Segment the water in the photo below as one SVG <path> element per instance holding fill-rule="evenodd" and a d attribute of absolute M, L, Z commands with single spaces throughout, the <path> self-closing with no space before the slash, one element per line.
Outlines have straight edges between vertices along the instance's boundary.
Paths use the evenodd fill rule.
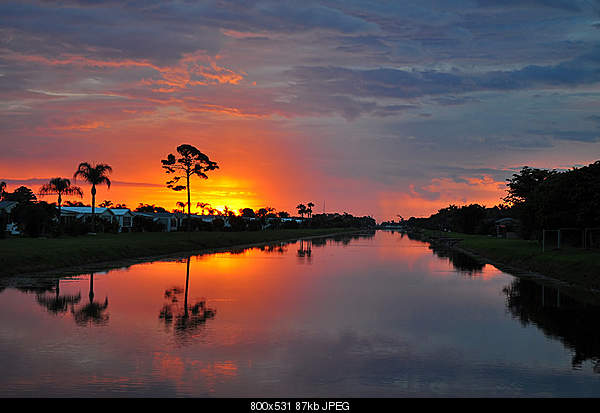
<path fill-rule="evenodd" d="M 228 397 L 547 396 L 596 396 L 600 394 L 600 334 L 596 326 L 600 310 L 594 297 L 512 277 L 489 265 L 481 265 L 459 254 L 431 250 L 430 245 L 395 233 L 379 231 L 371 235 L 307 241 L 151 263 L 70 278 L 55 278 L 27 281 L 12 278 L 0 281 L 0 396 L 51 397 L 92 396 Z"/>

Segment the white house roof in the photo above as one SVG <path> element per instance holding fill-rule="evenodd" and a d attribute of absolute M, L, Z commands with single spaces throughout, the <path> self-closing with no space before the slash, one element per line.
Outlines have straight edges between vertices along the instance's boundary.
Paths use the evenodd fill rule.
<path fill-rule="evenodd" d="M 92 208 L 90 207 L 62 207 L 61 209 L 61 213 L 66 212 L 66 213 L 83 214 L 91 214 L 92 212 Z M 95 208 L 95 214 L 101 214 L 106 213 L 107 210 L 109 214 L 114 214 L 111 209 L 106 208 L 99 207 Z"/>
<path fill-rule="evenodd" d="M 117 216 L 125 215 L 127 214 L 134 215 L 130 209 L 125 208 L 114 209 L 114 208 L 109 210 Z"/>
<path fill-rule="evenodd" d="M 3 200 L 5 201 L 0 201 L 0 209 L 6 210 L 9 211 L 15 206 L 19 203 L 17 201 L 13 201 Z"/>

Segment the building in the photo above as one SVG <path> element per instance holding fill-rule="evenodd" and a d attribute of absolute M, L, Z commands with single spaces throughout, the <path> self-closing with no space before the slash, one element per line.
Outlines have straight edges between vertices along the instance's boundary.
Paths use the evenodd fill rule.
<path fill-rule="evenodd" d="M 130 210 L 126 208 L 114 208 L 109 210 L 114 214 L 113 221 L 118 222 L 119 226 L 119 232 L 131 232 L 133 227 L 133 223 L 134 213 Z"/>
<path fill-rule="evenodd" d="M 181 227 L 183 219 L 183 214 L 179 213 L 175 213 L 163 212 L 159 213 L 153 212 L 140 212 L 134 211 L 132 213 L 134 217 L 139 217 L 151 220 L 156 223 L 160 224 L 164 231 L 168 232 L 177 231 Z"/>
<path fill-rule="evenodd" d="M 133 226 L 133 217 L 135 216 L 130 210 L 125 208 L 117 209 L 113 209 L 98 207 L 95 210 L 96 217 L 112 222 L 118 223 L 118 232 L 130 232 Z M 68 223 L 73 220 L 84 219 L 84 220 L 91 219 L 92 215 L 92 207 L 61 207 L 61 220 L 66 223 Z"/>
<path fill-rule="evenodd" d="M 3 200 L 4 201 L 0 201 L 0 211 L 2 211 L 8 214 L 10 214 L 10 213 L 14 207 L 16 207 L 18 203 L 17 201 L 13 201 Z"/>
<path fill-rule="evenodd" d="M 496 234 L 497 238 L 503 238 L 514 239 L 518 238 L 518 233 L 520 229 L 520 223 L 518 220 L 511 218 L 503 218 L 495 221 Z"/>
<path fill-rule="evenodd" d="M 18 205 L 18 201 L 11 201 L 5 200 L 0 202 L 0 211 L 9 215 L 13 209 Z M 20 232 L 16 223 L 12 222 L 8 222 L 5 229 L 0 228 L 0 230 L 6 231 L 12 235 L 19 235 Z"/>

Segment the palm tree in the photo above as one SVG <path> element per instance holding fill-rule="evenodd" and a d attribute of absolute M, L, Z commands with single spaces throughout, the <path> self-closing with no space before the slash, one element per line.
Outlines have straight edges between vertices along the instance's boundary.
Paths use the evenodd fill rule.
<path fill-rule="evenodd" d="M 296 208 L 298 209 L 298 213 L 303 217 L 306 212 L 307 214 L 307 210 L 306 205 L 302 204 L 298 204 Z"/>
<path fill-rule="evenodd" d="M 202 202 L 198 202 L 197 205 L 198 208 L 201 208 L 202 215 L 205 215 L 206 210 L 212 206 L 208 203 Z"/>
<path fill-rule="evenodd" d="M 309 217 L 309 219 L 312 215 L 312 207 L 316 205 L 310 201 L 307 205 L 307 207 L 306 211 Z"/>
<path fill-rule="evenodd" d="M 108 208 L 109 208 L 114 205 L 113 204 L 112 201 L 108 200 L 105 200 L 99 204 L 99 207 Z"/>
<path fill-rule="evenodd" d="M 177 203 L 176 201 L 176 206 L 180 208 L 182 210 L 176 209 L 176 213 L 177 212 L 185 213 L 185 209 L 186 203 L 179 201 Z"/>
<path fill-rule="evenodd" d="M 73 176 L 75 180 L 80 177 L 86 182 L 92 185 L 91 193 L 92 195 L 92 226 L 95 230 L 95 205 L 96 185 L 106 184 L 109 189 L 111 185 L 111 182 L 107 175 L 112 172 L 112 168 L 106 164 L 97 164 L 92 166 L 89 162 L 82 162 Z"/>
<path fill-rule="evenodd" d="M 65 178 L 56 177 L 51 179 L 48 184 L 44 184 L 39 191 L 39 195 L 58 195 L 58 201 L 57 199 L 59 221 L 60 223 L 62 200 L 62 195 L 73 195 L 83 197 L 83 193 L 80 187 L 75 186 L 71 186 L 70 180 Z"/>

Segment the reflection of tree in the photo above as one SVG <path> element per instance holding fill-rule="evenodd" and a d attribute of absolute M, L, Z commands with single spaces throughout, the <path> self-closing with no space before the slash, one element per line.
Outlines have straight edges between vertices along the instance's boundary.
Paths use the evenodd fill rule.
<path fill-rule="evenodd" d="M 332 237 L 333 242 L 337 244 L 341 243 L 343 245 L 348 245 L 351 241 L 355 240 L 368 239 L 372 239 L 375 235 L 375 230 L 370 231 L 363 231 L 359 233 L 349 234 L 338 234 Z"/>
<path fill-rule="evenodd" d="M 534 324 L 543 331 L 546 336 L 558 340 L 567 348 L 573 352 L 572 362 L 573 368 L 580 368 L 584 361 L 589 360 L 593 363 L 595 372 L 600 374 L 600 332 L 597 328 L 597 322 L 600 317 L 600 306 L 582 303 L 567 295 L 559 289 L 538 284 L 533 281 L 516 278 L 511 284 L 503 289 L 506 299 L 506 305 L 512 316 L 520 321 L 523 326 Z"/>
<path fill-rule="evenodd" d="M 309 262 L 311 261 L 312 247 L 312 240 L 305 240 L 301 239 L 299 248 L 297 251 L 297 256 L 302 259 L 306 257 L 307 261 Z"/>
<path fill-rule="evenodd" d="M 189 282 L 190 274 L 190 263 L 191 257 L 187 257 L 185 290 L 178 287 L 174 287 L 165 291 L 164 296 L 167 302 L 160 311 L 159 318 L 168 326 L 173 325 L 176 337 L 184 340 L 188 335 L 201 326 L 205 324 L 208 319 L 214 318 L 217 310 L 206 307 L 205 299 L 198 301 L 193 304 L 188 303 Z M 183 306 L 180 306 L 180 297 L 183 292 L 184 298 Z"/>
<path fill-rule="evenodd" d="M 73 308 L 71 309 L 75 322 L 80 325 L 90 325 L 94 324 L 101 325 L 108 323 L 109 316 L 105 312 L 108 306 L 108 298 L 106 297 L 103 303 L 97 302 L 94 301 L 94 296 L 93 283 L 94 275 L 92 272 L 90 275 L 89 302 L 77 310 Z"/>
<path fill-rule="evenodd" d="M 278 243 L 276 244 L 270 244 L 263 246 L 259 247 L 259 248 L 262 252 L 269 253 L 273 253 L 284 254 L 287 250 L 286 245 L 287 247 L 287 243 Z"/>
<path fill-rule="evenodd" d="M 451 248 L 441 247 L 431 243 L 429 247 L 438 257 L 447 258 L 456 270 L 463 272 L 471 276 L 482 274 L 485 265 L 476 260 L 468 255 Z"/>
<path fill-rule="evenodd" d="M 36 294 L 36 301 L 41 305 L 47 309 L 50 313 L 54 314 L 65 313 L 70 305 L 71 309 L 76 304 L 80 302 L 81 298 L 81 294 L 73 295 L 60 295 L 60 278 L 56 279 L 55 293 L 53 294 L 40 293 Z"/>

